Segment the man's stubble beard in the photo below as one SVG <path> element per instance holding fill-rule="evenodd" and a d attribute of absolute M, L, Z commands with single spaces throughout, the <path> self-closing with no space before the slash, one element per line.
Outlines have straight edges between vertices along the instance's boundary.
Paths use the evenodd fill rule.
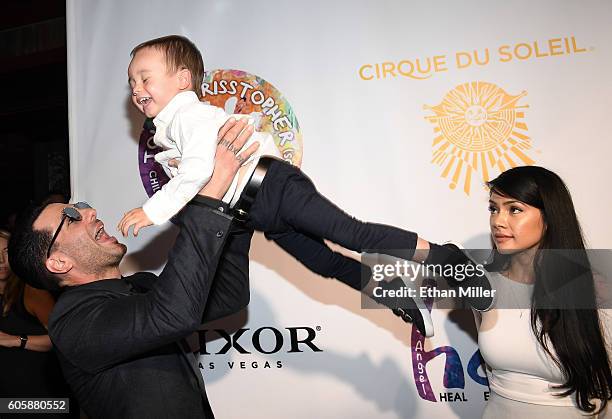
<path fill-rule="evenodd" d="M 81 246 L 77 243 L 70 251 L 76 261 L 84 273 L 98 276 L 99 275 L 103 275 L 110 269 L 118 268 L 120 263 L 127 251 L 127 247 L 123 244 L 118 243 L 116 252 L 104 251 L 100 249 L 91 249 L 91 245 L 89 242 L 87 245 Z"/>

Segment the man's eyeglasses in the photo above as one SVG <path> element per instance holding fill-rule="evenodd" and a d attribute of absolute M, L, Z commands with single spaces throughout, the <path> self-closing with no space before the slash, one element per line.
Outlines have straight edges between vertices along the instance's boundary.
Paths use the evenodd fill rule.
<path fill-rule="evenodd" d="M 79 209 L 87 209 L 92 208 L 88 203 L 84 202 L 76 202 L 73 206 L 69 207 L 65 207 L 62 211 L 62 218 L 60 223 L 58 227 L 53 236 L 47 251 L 47 258 L 49 258 L 52 247 L 55 242 L 58 235 L 61 229 L 67 218 L 68 218 L 72 221 L 82 221 L 82 216 L 78 210 Z"/>

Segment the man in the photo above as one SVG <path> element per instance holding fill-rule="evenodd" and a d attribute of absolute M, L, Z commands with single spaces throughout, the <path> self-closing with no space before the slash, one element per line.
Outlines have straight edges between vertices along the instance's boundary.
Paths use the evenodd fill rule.
<path fill-rule="evenodd" d="M 223 249 L 235 241 L 232 217 L 217 205 L 229 186 L 241 163 L 256 150 L 256 144 L 237 155 L 229 151 L 231 145 L 239 150 L 253 131 L 247 128 L 241 133 L 245 124 L 232 121 L 219 134 L 225 141 L 217 150 L 215 170 L 211 181 L 176 218 L 181 230 L 169 255 L 167 264 L 159 276 L 144 272 L 123 278 L 118 265 L 126 252 L 126 246 L 107 234 L 95 210 L 85 203 L 78 203 L 73 206 L 56 203 L 34 209 L 22 216 L 9 245 L 10 263 L 18 274 L 36 287 L 51 289 L 59 287 L 64 289 L 50 317 L 49 334 L 57 350 L 65 376 L 87 415 L 92 418 L 139 417 L 214 418 L 195 358 L 188 350 L 184 338 L 196 330 L 203 321 L 224 316 L 240 309 L 248 303 L 248 281 L 243 289 L 233 290 L 224 286 L 223 275 L 232 275 L 232 266 L 219 266 Z M 224 270 L 215 288 L 211 289 L 217 268 Z"/>

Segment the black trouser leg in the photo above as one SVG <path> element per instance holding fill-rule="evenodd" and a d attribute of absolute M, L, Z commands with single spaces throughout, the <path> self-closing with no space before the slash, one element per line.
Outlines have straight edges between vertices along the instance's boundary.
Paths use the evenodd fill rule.
<path fill-rule="evenodd" d="M 279 233 L 293 230 L 304 233 L 312 237 L 329 240 L 351 250 L 360 252 L 371 250 L 410 260 L 413 255 L 417 240 L 417 234 L 387 225 L 363 222 L 349 215 L 318 193 L 311 180 L 298 169 L 286 163 L 275 161 L 270 167 L 251 210 L 251 219 L 255 228 L 268 233 Z"/>
<path fill-rule="evenodd" d="M 368 267 L 353 259 L 333 251 L 324 243 L 322 239 L 317 238 L 293 231 L 283 233 L 266 235 L 267 238 L 275 241 L 281 248 L 294 257 L 306 267 L 313 272 L 325 277 L 337 279 L 354 289 L 358 291 L 362 289 L 361 276 L 361 270 Z"/>

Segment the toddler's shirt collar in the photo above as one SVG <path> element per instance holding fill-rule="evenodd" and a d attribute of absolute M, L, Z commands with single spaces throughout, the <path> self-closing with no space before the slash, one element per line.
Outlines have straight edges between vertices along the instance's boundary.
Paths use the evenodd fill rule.
<path fill-rule="evenodd" d="M 195 92 L 191 91 L 186 91 L 176 94 L 170 101 L 159 113 L 153 120 L 153 122 L 158 129 L 160 125 L 167 126 L 173 118 L 176 113 L 182 106 L 190 103 L 199 102 L 198 96 Z"/>

